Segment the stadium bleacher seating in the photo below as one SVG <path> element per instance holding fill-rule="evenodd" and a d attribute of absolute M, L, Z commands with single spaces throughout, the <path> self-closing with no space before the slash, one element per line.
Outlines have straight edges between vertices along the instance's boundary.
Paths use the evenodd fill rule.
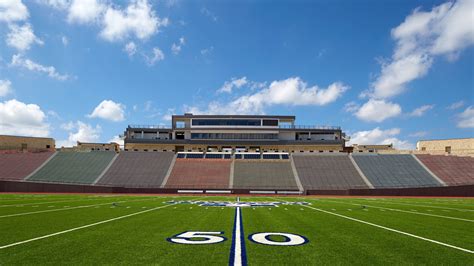
<path fill-rule="evenodd" d="M 354 154 L 353 157 L 359 167 L 367 178 L 375 188 L 397 188 L 420 187 L 434 187 L 442 185 L 421 166 L 412 155 L 402 155 L 368 154 L 364 155 L 358 154 Z"/>
<path fill-rule="evenodd" d="M 416 155 L 419 160 L 427 167 L 438 177 L 442 180 L 448 185 L 465 185 L 474 184 L 474 158 L 472 157 L 449 156 L 439 155 Z"/>
<path fill-rule="evenodd" d="M 117 158 L 101 179 L 96 183 L 99 185 L 122 186 L 127 187 L 160 187 L 166 175 L 174 156 L 174 152 L 121 152 Z"/>
<path fill-rule="evenodd" d="M 202 153 L 188 153 L 186 156 L 186 158 L 191 159 L 200 159 L 204 158 L 204 154 Z"/>
<path fill-rule="evenodd" d="M 165 186 L 167 188 L 200 188 L 221 189 L 225 189 L 229 187 L 229 183 L 231 160 L 217 159 L 177 159 Z"/>
<path fill-rule="evenodd" d="M 234 166 L 234 179 L 233 188 L 242 189 L 258 189 L 262 190 L 271 189 L 287 189 L 296 190 L 298 189 L 291 166 L 290 162 L 286 161 L 264 161 L 252 159 L 251 161 L 236 160 Z"/>
<path fill-rule="evenodd" d="M 280 159 L 280 154 L 271 154 L 265 153 L 262 155 L 262 159 Z"/>
<path fill-rule="evenodd" d="M 206 159 L 222 159 L 224 154 L 220 153 L 207 153 L 205 156 Z"/>
<path fill-rule="evenodd" d="M 350 159 L 348 155 L 293 155 L 293 158 L 300 181 L 305 189 L 336 190 L 354 188 L 369 188 L 357 171 Z"/>
<path fill-rule="evenodd" d="M 96 151 L 94 152 L 59 152 L 45 165 L 37 172 L 28 179 L 28 181 L 54 182 L 59 183 L 66 183 L 89 184 L 93 183 L 107 166 L 114 157 L 116 153 L 107 151 Z"/>
<path fill-rule="evenodd" d="M 0 180 L 20 180 L 26 177 L 39 167 L 51 156 L 52 156 L 53 152 L 26 153 L 17 152 L 19 153 L 0 153 Z"/>

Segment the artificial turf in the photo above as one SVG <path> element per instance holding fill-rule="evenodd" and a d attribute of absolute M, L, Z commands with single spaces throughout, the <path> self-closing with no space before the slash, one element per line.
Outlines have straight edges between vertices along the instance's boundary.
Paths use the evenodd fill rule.
<path fill-rule="evenodd" d="M 163 196 L 87 195 L 0 194 L 0 265 L 36 264 L 73 264 L 77 265 L 106 264 L 203 265 L 229 265 L 230 254 L 235 248 L 233 244 L 235 207 L 199 206 L 188 201 L 236 202 L 237 198 L 229 196 Z M 239 202 L 306 202 L 303 204 L 279 204 L 275 207 L 240 207 L 242 220 L 242 231 L 245 248 L 242 254 L 249 265 L 314 265 L 318 264 L 343 265 L 411 265 L 415 264 L 442 265 L 474 265 L 474 199 L 444 198 L 348 198 L 280 197 L 269 196 L 265 197 L 239 197 Z M 266 232 L 294 234 L 305 238 L 308 242 L 295 246 L 267 245 L 250 240 L 249 235 Z M 184 244 L 172 243 L 169 239 L 186 231 L 215 232 L 226 240 L 213 244 Z M 270 236 L 269 240 L 278 243 L 289 241 L 284 236 Z M 189 241 L 200 241 L 206 238 L 193 238 Z"/>

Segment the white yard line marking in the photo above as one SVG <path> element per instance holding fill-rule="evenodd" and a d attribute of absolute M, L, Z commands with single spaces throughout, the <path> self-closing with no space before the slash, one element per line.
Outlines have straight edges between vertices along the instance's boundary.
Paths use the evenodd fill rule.
<path fill-rule="evenodd" d="M 454 217 L 439 215 L 424 213 L 412 210 L 411 211 L 396 209 L 371 205 L 355 203 L 352 203 L 340 201 L 323 200 L 319 200 L 322 201 L 341 204 L 346 204 L 358 206 L 364 206 L 381 209 L 382 210 L 387 210 L 401 212 L 414 214 L 427 216 L 457 220 L 469 222 L 474 222 L 474 220 L 467 219 Z"/>
<path fill-rule="evenodd" d="M 94 223 L 62 231 L 42 236 L 22 241 L 17 242 L 10 244 L 2 246 L 0 246 L 0 250 L 19 245 L 24 244 L 35 241 L 51 237 L 67 233 L 99 225 L 126 218 L 153 211 L 156 210 L 168 207 L 173 205 L 175 204 L 168 204 L 170 205 L 161 206 L 146 210 L 133 213 L 113 218 Z"/>
<path fill-rule="evenodd" d="M 456 246 L 423 237 L 402 231 L 387 227 L 361 220 L 347 216 L 331 212 L 305 205 L 303 205 L 304 207 L 328 214 L 336 216 L 357 222 L 365 224 L 386 230 L 415 238 L 433 243 L 440 245 L 458 250 L 469 253 L 474 254 L 474 251 Z"/>
<path fill-rule="evenodd" d="M 234 260 L 234 265 L 242 265 L 242 261 L 241 256 L 242 256 L 241 251 L 241 238 L 240 215 L 240 208 L 237 208 L 236 215 L 236 220 L 235 239 L 235 246 L 234 255 L 235 253 Z"/>
<path fill-rule="evenodd" d="M 42 213 L 52 212 L 69 210 L 76 209 L 92 207 L 98 208 L 100 206 L 105 205 L 109 205 L 115 202 L 108 202 L 106 203 L 105 203 L 90 205 L 77 206 L 73 207 L 56 209 L 51 209 L 38 211 L 12 214 L 0 216 L 0 218 L 4 218 L 11 217 L 28 215 Z M 141 201 L 146 201 L 151 199 L 139 199 L 141 200 L 122 201 L 118 201 L 114 203 L 127 203 Z M 54 207 L 52 206 L 47 206 L 50 207 Z M 126 208 L 130 208 L 129 206 Z"/>
<path fill-rule="evenodd" d="M 234 223 L 234 229 L 232 243 L 230 258 L 229 265 L 239 266 L 243 266 L 247 265 L 246 254 L 245 244 L 243 238 L 243 233 L 244 235 L 241 217 L 241 208 L 237 207 L 236 209 Z"/>
<path fill-rule="evenodd" d="M 446 207 L 436 206 L 423 205 L 415 204 L 410 204 L 398 202 L 380 201 L 375 201 L 380 203 L 394 204 L 398 205 L 396 204 L 411 206 L 416 206 L 432 208 L 448 209 L 461 211 L 465 211 L 474 212 L 474 210 L 464 209 L 459 209 Z M 359 198 L 362 200 L 366 200 L 368 199 Z M 373 200 L 369 200 L 373 202 L 374 202 Z"/>
<path fill-rule="evenodd" d="M 441 202 L 423 201 L 410 201 L 396 200 L 398 201 L 391 200 L 387 200 L 385 201 L 392 202 L 398 202 L 409 203 L 422 204 L 426 204 L 445 205 L 451 205 L 451 206 L 455 205 L 459 207 L 468 207 L 474 203 L 474 200 L 471 204 L 471 202 L 462 203 L 456 202 Z M 461 206 L 462 205 L 464 206 Z"/>
<path fill-rule="evenodd" d="M 8 207 L 19 206 L 23 206 L 41 204 L 61 203 L 66 202 L 72 202 L 83 201 L 98 200 L 96 199 L 79 199 L 81 200 L 76 199 L 74 200 L 59 201 L 45 202 L 41 202 L 29 203 L 21 204 L 21 203 L 5 205 L 0 205 L 0 207 Z"/>
<path fill-rule="evenodd" d="M 15 203 L 15 201 L 34 201 L 36 202 L 44 200 L 61 200 L 72 199 L 75 197 L 64 197 L 58 198 L 60 197 L 54 198 L 56 197 L 49 197 L 47 198 L 41 197 L 36 198 L 33 197 L 29 198 L 22 198 L 8 199 L 4 199 L 0 198 L 0 201 L 3 203 Z M 19 204 L 21 203 L 16 203 Z"/>

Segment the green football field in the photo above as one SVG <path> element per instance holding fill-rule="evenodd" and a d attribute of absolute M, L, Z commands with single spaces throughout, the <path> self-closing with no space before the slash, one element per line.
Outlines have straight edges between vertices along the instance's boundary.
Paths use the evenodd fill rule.
<path fill-rule="evenodd" d="M 264 197 L 206 196 L 200 195 L 188 196 L 86 195 L 0 194 L 0 265 L 39 264 L 95 265 L 100 264 L 209 265 L 330 265 L 365 265 L 372 264 L 411 265 L 418 264 L 441 265 L 474 265 L 474 199 L 444 198 L 388 198 L 286 197 L 272 196 Z"/>

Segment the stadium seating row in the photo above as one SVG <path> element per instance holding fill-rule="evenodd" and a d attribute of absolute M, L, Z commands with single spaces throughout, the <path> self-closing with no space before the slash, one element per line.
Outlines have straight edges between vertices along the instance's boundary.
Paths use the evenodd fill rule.
<path fill-rule="evenodd" d="M 295 154 L 285 160 L 279 155 L 271 160 L 257 160 L 250 158 L 228 159 L 221 155 L 204 158 L 180 158 L 171 152 L 150 153 L 146 152 L 123 152 L 119 154 L 103 151 L 93 152 L 57 152 L 0 154 L 0 180 L 23 180 L 39 182 L 70 183 L 128 187 L 156 187 L 191 189 L 195 188 L 224 189 L 228 188 L 243 189 L 273 190 L 277 189 L 298 190 L 298 182 L 304 189 L 325 190 L 341 190 L 353 188 L 390 188 L 433 187 L 445 185 L 459 185 L 474 184 L 474 158 L 468 157 L 425 155 L 390 155 L 372 154 L 362 155 L 356 154 L 349 156 L 344 154 L 324 155 L 305 155 Z"/>

